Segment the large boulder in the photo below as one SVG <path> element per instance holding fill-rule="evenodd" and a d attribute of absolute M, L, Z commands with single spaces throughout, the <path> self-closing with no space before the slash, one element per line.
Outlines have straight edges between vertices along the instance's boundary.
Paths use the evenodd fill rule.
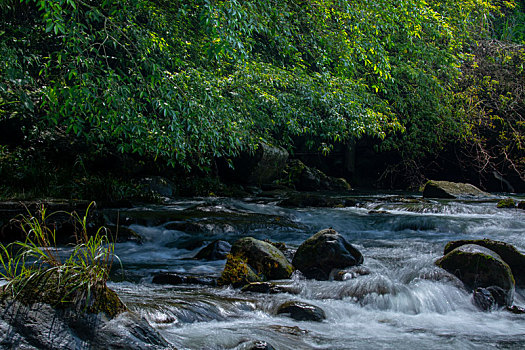
<path fill-rule="evenodd" d="M 125 306 L 115 292 L 106 287 L 104 283 L 97 283 L 89 289 L 75 281 L 75 275 L 51 269 L 51 271 L 3 288 L 0 293 L 0 344 L 6 348 L 41 349 L 74 349 L 79 348 L 108 349 L 169 349 L 173 348 L 148 322 L 127 311 Z M 68 284 L 63 280 L 72 280 Z"/>
<path fill-rule="evenodd" d="M 250 237 L 245 237 L 235 242 L 231 249 L 231 254 L 240 257 L 244 257 L 249 265 L 252 266 L 257 273 L 264 275 L 267 280 L 271 280 L 286 279 L 290 277 L 293 271 L 293 267 L 288 261 L 282 251 L 270 243 Z"/>
<path fill-rule="evenodd" d="M 251 237 L 245 237 L 235 242 L 232 247 L 224 270 L 219 280 L 219 284 L 226 284 L 230 283 L 235 285 L 246 284 L 250 282 L 258 282 L 266 280 L 286 279 L 290 277 L 293 271 L 293 268 L 284 255 L 278 248 L 267 242 L 261 241 Z"/>
<path fill-rule="evenodd" d="M 505 263 L 508 264 L 515 279 L 516 285 L 520 287 L 525 287 L 525 255 L 520 252 L 513 246 L 505 242 L 486 239 L 481 239 L 477 240 L 462 240 L 452 241 L 447 244 L 444 249 L 444 255 L 463 245 L 470 244 L 478 245 L 486 248 L 498 254 Z"/>
<path fill-rule="evenodd" d="M 238 257 L 228 254 L 225 266 L 223 271 L 216 283 L 220 286 L 227 285 L 231 285 L 234 287 L 242 287 L 251 283 L 256 282 L 264 282 L 264 276 L 257 274 L 251 266 L 247 262 L 244 258 Z"/>
<path fill-rule="evenodd" d="M 428 198 L 437 198 L 452 199 L 465 196 L 472 196 L 481 197 L 490 196 L 489 194 L 481 190 L 475 186 L 470 184 L 464 183 L 457 183 L 446 181 L 441 181 L 429 180 L 425 185 L 423 191 L 423 197 Z"/>
<path fill-rule="evenodd" d="M 436 265 L 455 275 L 468 287 L 472 289 L 480 288 L 485 288 L 495 286 L 501 288 L 505 294 L 505 303 L 508 307 L 512 304 L 514 293 L 515 281 L 510 267 L 498 254 L 491 250 L 481 246 L 473 244 L 465 244 L 454 249 L 444 256 L 436 261 Z"/>
<path fill-rule="evenodd" d="M 305 277 L 321 280 L 328 280 L 333 269 L 341 269 L 361 264 L 363 261 L 363 255 L 354 247 L 341 235 L 333 229 L 326 229 L 318 232 L 301 244 L 294 257 L 292 263 L 294 267 L 302 272 Z"/>

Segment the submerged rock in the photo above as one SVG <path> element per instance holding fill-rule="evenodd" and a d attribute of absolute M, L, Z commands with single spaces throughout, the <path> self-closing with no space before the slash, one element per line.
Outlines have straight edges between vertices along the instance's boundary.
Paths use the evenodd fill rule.
<path fill-rule="evenodd" d="M 175 273 L 164 272 L 156 275 L 152 278 L 152 283 L 157 284 L 164 284 L 173 285 L 188 284 L 203 285 L 214 286 L 218 285 L 216 279 L 211 277 L 205 276 L 190 275 L 186 275 Z"/>
<path fill-rule="evenodd" d="M 491 286 L 486 288 L 476 288 L 473 293 L 473 304 L 483 311 L 491 311 L 497 308 L 507 306 L 507 295 L 506 291 L 499 287 L 495 286 Z"/>
<path fill-rule="evenodd" d="M 311 321 L 320 322 L 326 318 L 325 313 L 322 309 L 316 306 L 302 302 L 296 301 L 288 301 L 278 307 L 276 314 L 288 314 L 292 318 L 296 320 L 303 321 Z"/>
<path fill-rule="evenodd" d="M 475 186 L 467 183 L 457 183 L 446 181 L 441 181 L 429 180 L 425 185 L 423 191 L 423 197 L 428 198 L 436 198 L 453 199 L 462 196 L 474 196 L 481 197 L 490 196 L 489 194 L 481 190 Z"/>
<path fill-rule="evenodd" d="M 485 288 L 477 288 L 473 293 L 473 297 L 472 301 L 474 305 L 483 311 L 490 311 L 494 309 L 496 305 L 495 299 L 494 298 L 490 292 L 490 291 Z"/>
<path fill-rule="evenodd" d="M 339 233 L 332 229 L 325 229 L 308 238 L 298 249 L 293 259 L 292 263 L 295 268 L 299 270 L 308 278 L 312 278 L 320 280 L 328 280 L 333 269 L 342 269 L 363 263 L 363 256 L 359 251 L 344 239 Z"/>
<path fill-rule="evenodd" d="M 231 244 L 225 241 L 221 240 L 215 240 L 199 251 L 194 257 L 194 259 L 200 259 L 212 261 L 213 260 L 221 260 L 226 259 L 227 254 L 231 251 Z"/>
<path fill-rule="evenodd" d="M 515 283 L 510 267 L 504 262 L 500 256 L 493 251 L 481 246 L 473 244 L 466 244 L 458 247 L 451 251 L 440 259 L 436 261 L 436 265 L 455 275 L 468 287 L 474 289 L 481 287 L 485 288 L 493 286 L 499 287 L 505 292 L 505 305 L 510 306 L 513 300 Z"/>
<path fill-rule="evenodd" d="M 462 240 L 452 241 L 447 244 L 444 249 L 444 256 L 456 248 L 468 244 L 475 244 L 486 248 L 498 254 L 504 262 L 508 264 L 515 279 L 516 285 L 521 287 L 525 287 L 525 255 L 521 253 L 513 246 L 505 242 L 486 239 L 482 239 L 478 240 Z"/>
<path fill-rule="evenodd" d="M 241 290 L 243 292 L 249 292 L 269 294 L 286 293 L 293 294 L 297 294 L 300 292 L 297 288 L 292 285 L 288 284 L 278 284 L 270 282 L 253 282 L 255 283 L 250 283 L 244 286 Z"/>

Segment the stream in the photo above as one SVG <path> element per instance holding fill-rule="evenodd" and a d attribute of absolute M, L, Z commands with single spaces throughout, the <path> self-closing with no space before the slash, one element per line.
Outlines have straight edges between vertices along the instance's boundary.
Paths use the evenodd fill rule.
<path fill-rule="evenodd" d="M 497 209 L 495 200 L 427 200 L 416 194 L 394 194 L 354 194 L 355 206 L 343 208 L 281 208 L 274 198 L 248 198 L 244 200 L 213 198 L 173 201 L 160 205 L 108 211 L 107 215 L 126 223 L 144 238 L 142 244 L 130 242 L 116 244 L 116 251 L 124 270 L 115 269 L 110 287 L 115 290 L 130 309 L 144 317 L 169 341 L 179 349 L 244 349 L 252 341 L 265 341 L 277 349 L 369 349 L 413 348 L 436 349 L 450 348 L 465 349 L 490 348 L 525 349 L 525 315 L 518 315 L 505 311 L 481 312 L 471 303 L 471 296 L 456 279 L 434 265 L 434 261 L 441 256 L 446 243 L 450 240 L 488 238 L 512 243 L 519 251 L 525 252 L 525 211 L 516 209 Z M 309 281 L 296 273 L 285 283 L 292 292 L 275 294 L 244 292 L 232 288 L 195 285 L 159 285 L 151 283 L 153 276 L 161 271 L 219 277 L 226 260 L 210 261 L 190 259 L 206 244 L 218 238 L 231 242 L 245 236 L 285 243 L 288 248 L 295 249 L 305 240 L 318 231 L 331 226 L 363 253 L 365 274 L 348 272 L 342 281 Z M 288 300 L 297 300 L 318 306 L 326 312 L 326 319 L 322 322 L 298 321 L 276 313 L 276 307 Z M 525 290 L 517 289 L 514 304 L 525 307 Z"/>

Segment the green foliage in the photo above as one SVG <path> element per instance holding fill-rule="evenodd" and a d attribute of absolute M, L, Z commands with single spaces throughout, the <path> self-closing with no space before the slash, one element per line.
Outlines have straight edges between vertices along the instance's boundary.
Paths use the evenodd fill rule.
<path fill-rule="evenodd" d="M 299 136 L 312 149 L 324 154 L 330 152 L 336 143 L 344 143 L 367 135 L 378 140 L 380 150 L 397 152 L 405 162 L 417 164 L 434 155 L 470 128 L 456 112 L 456 94 L 464 63 L 474 42 L 498 33 L 501 38 L 523 41 L 523 10 L 515 1 L 477 0 L 451 1 L 398 0 L 370 1 L 314 0 L 310 1 L 240 0 L 223 1 L 193 0 L 25 0 L 4 2 L 0 10 L 8 19 L 0 25 L 0 55 L 4 58 L 0 64 L 0 124 L 9 120 L 19 121 L 26 140 L 36 140 L 51 130 L 59 130 L 87 143 L 100 145 L 186 169 L 211 170 L 214 157 L 230 159 L 245 150 L 254 150 L 260 141 L 283 145 L 292 151 Z"/>
<path fill-rule="evenodd" d="M 468 131 L 463 138 L 463 157 L 483 176 L 491 176 L 494 171 L 505 176 L 514 176 L 525 180 L 525 93 L 523 89 L 525 78 L 525 47 L 518 45 L 504 43 L 492 40 L 481 41 L 473 50 L 473 54 L 463 65 L 464 74 L 457 95 L 458 113 L 465 117 Z"/>
<path fill-rule="evenodd" d="M 94 235 L 88 236 L 87 229 L 87 216 L 92 203 L 82 218 L 76 212 L 70 213 L 81 229 L 77 232 L 77 243 L 67 258 L 62 257 L 61 251 L 56 245 L 56 238 L 55 229 L 46 225 L 46 221 L 53 215 L 58 213 L 47 214 L 44 207 L 35 215 L 29 213 L 17 220 L 26 236 L 25 242 L 14 242 L 7 246 L 0 245 L 0 261 L 2 269 L 0 276 L 8 281 L 4 291 L 10 292 L 13 298 L 24 299 L 34 297 L 33 293 L 27 290 L 29 286 L 34 287 L 42 281 L 53 280 L 51 291 L 38 291 L 50 297 L 54 295 L 60 295 L 60 300 L 53 300 L 53 303 L 69 303 L 78 301 L 79 294 L 89 305 L 92 292 L 96 288 L 105 284 L 109 276 L 109 272 L 114 258 L 118 258 L 114 253 L 114 246 L 100 228 Z"/>

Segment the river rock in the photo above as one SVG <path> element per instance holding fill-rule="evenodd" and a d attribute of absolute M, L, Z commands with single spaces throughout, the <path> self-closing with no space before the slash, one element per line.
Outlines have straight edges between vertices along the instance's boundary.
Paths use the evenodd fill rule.
<path fill-rule="evenodd" d="M 87 298 L 85 288 L 68 288 L 57 289 L 57 278 L 71 278 L 66 274 L 58 275 L 57 269 L 30 280 L 19 290 L 14 299 L 12 289 L 4 287 L 0 296 L 0 343 L 5 348 L 40 349 L 78 349 L 81 343 L 81 348 L 106 349 L 170 349 L 174 348 L 146 321 L 129 312 L 115 293 L 103 284 L 97 284 L 90 289 L 91 297 Z"/>
<path fill-rule="evenodd" d="M 525 210 L 525 201 L 521 201 L 517 204 L 517 208 L 520 209 Z"/>
<path fill-rule="evenodd" d="M 261 241 L 251 237 L 247 237 L 237 240 L 233 245 L 230 253 L 227 257 L 227 261 L 221 276 L 218 281 L 219 285 L 231 284 L 236 287 L 240 287 L 251 282 L 262 282 L 266 280 L 285 279 L 289 278 L 293 272 L 293 268 L 281 251 L 268 242 Z"/>
<path fill-rule="evenodd" d="M 525 287 L 525 255 L 520 252 L 513 246 L 505 242 L 486 239 L 482 239 L 478 240 L 462 240 L 452 241 L 447 244 L 444 249 L 444 256 L 456 248 L 466 244 L 473 244 L 485 247 L 498 254 L 504 262 L 510 266 L 513 275 L 517 286 L 521 287 Z"/>
<path fill-rule="evenodd" d="M 428 198 L 437 198 L 452 199 L 457 198 L 463 196 L 473 196 L 480 197 L 490 196 L 489 194 L 481 190 L 475 186 L 467 183 L 457 183 L 446 181 L 441 181 L 429 180 L 425 185 L 423 191 L 423 197 Z"/>
<path fill-rule="evenodd" d="M 187 275 L 176 273 L 163 272 L 156 275 L 152 278 L 152 283 L 157 284 L 179 285 L 184 284 L 206 285 L 209 286 L 216 286 L 217 282 L 215 278 L 210 277 L 206 276 L 192 275 Z"/>
<path fill-rule="evenodd" d="M 272 345 L 265 341 L 255 340 L 251 341 L 245 342 L 241 344 L 234 348 L 234 350 L 275 350 L 275 349 Z"/>
<path fill-rule="evenodd" d="M 231 285 L 234 287 L 241 287 L 248 284 L 252 282 L 264 282 L 264 276 L 257 274 L 254 270 L 247 262 L 245 258 L 233 256 L 232 254 L 228 254 L 226 263 L 223 271 L 216 283 L 220 286 L 227 285 Z"/>
<path fill-rule="evenodd" d="M 341 269 L 361 264 L 363 261 L 363 256 L 356 248 L 346 241 L 346 239 L 333 229 L 326 229 L 316 233 L 301 244 L 294 257 L 292 263 L 294 267 L 302 272 L 305 277 L 321 280 L 328 280 L 333 269 Z"/>
<path fill-rule="evenodd" d="M 490 292 L 485 288 L 477 288 L 473 293 L 473 297 L 472 301 L 474 305 L 483 311 L 489 311 L 493 310 L 496 306 L 496 303 L 494 298 Z"/>
<path fill-rule="evenodd" d="M 490 311 L 495 309 L 499 307 L 505 307 L 507 302 L 507 298 L 505 290 L 499 287 L 495 286 L 491 286 L 486 288 L 476 288 L 473 293 L 473 304 L 483 311 Z"/>
<path fill-rule="evenodd" d="M 466 244 L 458 247 L 436 261 L 436 265 L 455 275 L 468 287 L 474 289 L 481 287 L 483 288 L 494 286 L 502 288 L 505 293 L 505 305 L 511 305 L 513 300 L 515 282 L 510 268 L 497 253 L 484 247 L 473 244 Z"/>
<path fill-rule="evenodd" d="M 290 277 L 293 271 L 293 268 L 284 255 L 278 248 L 267 242 L 261 241 L 251 237 L 245 237 L 235 242 L 231 249 L 231 253 L 233 256 L 244 257 L 249 265 L 253 267 L 256 272 L 265 276 L 266 279 L 271 280 L 286 279 Z"/>
<path fill-rule="evenodd" d="M 497 208 L 515 208 L 516 206 L 516 202 L 511 198 L 504 198 L 506 199 L 501 199 L 497 204 Z"/>
<path fill-rule="evenodd" d="M 276 314 L 288 314 L 292 318 L 299 321 L 311 321 L 320 322 L 326 318 L 324 311 L 320 308 L 316 306 L 302 302 L 296 301 L 288 301 L 278 307 Z"/>
<path fill-rule="evenodd" d="M 244 286 L 241 290 L 243 292 L 248 292 L 270 294 L 286 293 L 293 294 L 299 294 L 301 290 L 292 284 L 278 284 L 271 282 L 253 282 L 255 283 L 250 283 Z"/>
<path fill-rule="evenodd" d="M 227 254 L 231 251 L 231 244 L 225 241 L 221 240 L 215 240 L 199 251 L 194 257 L 194 259 L 200 259 L 212 261 L 213 260 L 221 260 L 226 259 Z"/>

